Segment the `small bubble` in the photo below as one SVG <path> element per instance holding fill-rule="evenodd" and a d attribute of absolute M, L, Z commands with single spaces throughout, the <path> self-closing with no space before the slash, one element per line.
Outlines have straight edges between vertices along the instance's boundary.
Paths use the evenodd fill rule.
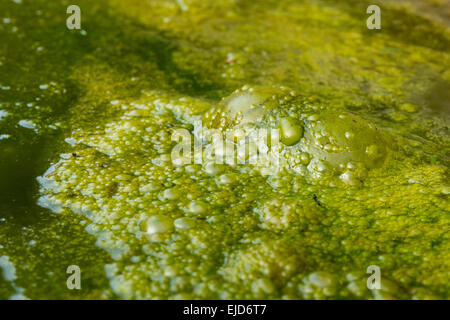
<path fill-rule="evenodd" d="M 206 207 L 204 203 L 199 201 L 192 201 L 188 206 L 188 210 L 190 213 L 197 214 L 201 214 L 205 212 L 206 211 Z"/>
<path fill-rule="evenodd" d="M 327 171 L 328 167 L 324 162 L 320 161 L 317 164 L 317 171 L 322 172 Z"/>
<path fill-rule="evenodd" d="M 204 169 L 205 172 L 210 175 L 216 175 L 220 171 L 218 166 L 213 162 L 209 162 L 205 164 Z"/>
<path fill-rule="evenodd" d="M 283 118 L 280 120 L 281 138 L 281 142 L 286 145 L 289 146 L 296 145 L 294 144 L 298 143 L 303 136 L 304 130 L 302 125 L 297 119 L 290 117 L 288 118 Z"/>
<path fill-rule="evenodd" d="M 177 197 L 177 193 L 176 195 L 175 191 L 171 188 L 164 190 L 163 194 L 163 198 L 169 200 L 175 200 Z"/>
<path fill-rule="evenodd" d="M 221 184 L 228 184 L 234 182 L 234 180 L 235 180 L 233 176 L 229 174 L 225 174 L 221 175 L 218 179 L 218 183 Z"/>
<path fill-rule="evenodd" d="M 300 156 L 300 160 L 301 164 L 306 165 L 308 165 L 310 162 L 310 155 L 307 153 L 302 153 Z"/>
<path fill-rule="evenodd" d="M 132 263 L 137 263 L 141 261 L 141 258 L 138 256 L 132 256 L 134 257 L 130 257 L 132 258 L 130 259 Z"/>
<path fill-rule="evenodd" d="M 3 110 L 0 110 L 0 120 L 2 120 L 2 119 L 7 117 L 9 114 L 9 113 Z"/>
<path fill-rule="evenodd" d="M 174 224 L 177 229 L 187 230 L 192 228 L 196 226 L 197 220 L 192 218 L 186 217 L 182 217 L 184 218 L 179 218 L 174 221 Z"/>
<path fill-rule="evenodd" d="M 18 124 L 23 127 L 28 129 L 32 129 L 35 130 L 36 128 L 36 126 L 32 121 L 28 120 L 20 120 Z"/>
<path fill-rule="evenodd" d="M 170 231 L 173 227 L 173 224 L 172 219 L 166 216 L 161 215 L 157 215 L 149 218 L 146 223 L 145 228 L 147 234 L 151 234 L 162 233 Z"/>
<path fill-rule="evenodd" d="M 338 177 L 345 183 L 349 185 L 353 185 L 355 184 L 355 180 L 352 172 L 351 171 L 347 171 L 345 172 Z"/>
<path fill-rule="evenodd" d="M 367 153 L 369 157 L 377 157 L 379 152 L 378 151 L 378 147 L 375 145 L 370 145 L 370 146 L 366 148 L 366 153 Z"/>

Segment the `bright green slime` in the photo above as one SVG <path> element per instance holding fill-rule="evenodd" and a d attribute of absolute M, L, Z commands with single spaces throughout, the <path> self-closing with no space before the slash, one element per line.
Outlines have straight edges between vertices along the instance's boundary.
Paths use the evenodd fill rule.
<path fill-rule="evenodd" d="M 449 141 L 448 137 L 450 37 L 443 10 L 449 8 L 439 1 L 383 2 L 381 31 L 366 29 L 365 1 L 228 1 L 137 1 L 80 1 L 83 32 L 65 30 L 64 6 L 56 1 L 24 1 L 20 4 L 9 2 L 0 4 L 0 11 L 10 19 L 0 30 L 9 50 L 0 49 L 0 111 L 19 126 L 13 126 L 0 119 L 0 132 L 10 136 L 0 140 L 8 158 L 29 135 L 53 152 L 37 164 L 40 188 L 34 199 L 57 214 L 42 209 L 27 229 L 35 244 L 21 245 L 18 223 L 0 222 L 0 253 L 4 278 L 0 277 L 0 297 L 57 298 L 194 299 L 420 299 L 450 298 Z M 208 162 L 177 167 L 171 163 L 172 133 L 177 127 L 193 131 L 194 120 L 202 120 L 207 127 L 223 130 L 238 126 L 250 131 L 260 127 L 281 129 L 281 156 L 279 173 L 265 175 L 259 165 L 219 165 Z M 75 293 L 65 288 L 65 268 L 73 263 L 82 267 L 83 290 Z M 366 285 L 370 264 L 381 268 L 381 290 L 369 290 Z M 8 166 L 2 166 L 0 172 L 8 178 Z"/>

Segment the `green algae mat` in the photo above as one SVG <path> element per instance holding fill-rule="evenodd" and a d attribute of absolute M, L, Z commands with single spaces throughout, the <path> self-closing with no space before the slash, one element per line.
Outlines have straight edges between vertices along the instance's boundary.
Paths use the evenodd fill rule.
<path fill-rule="evenodd" d="M 254 0 L 121 0 L 79 1 L 81 29 L 67 27 L 69 1 L 29 0 L 0 0 L 0 299 L 450 299 L 449 117 L 450 113 L 450 4 L 444 0 L 402 1 Z M 381 10 L 381 29 L 368 29 L 366 8 L 375 3 Z M 223 141 L 215 138 L 237 129 Z M 262 141 L 260 132 L 273 132 Z M 229 149 L 238 151 L 227 159 Z"/>

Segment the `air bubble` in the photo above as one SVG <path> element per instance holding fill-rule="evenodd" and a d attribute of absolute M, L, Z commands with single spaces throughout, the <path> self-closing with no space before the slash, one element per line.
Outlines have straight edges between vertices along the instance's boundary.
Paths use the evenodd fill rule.
<path fill-rule="evenodd" d="M 206 212 L 206 206 L 203 202 L 197 201 L 192 201 L 188 206 L 188 212 L 189 212 L 193 214 L 201 214 L 205 212 Z"/>
<path fill-rule="evenodd" d="M 173 228 L 173 224 L 172 219 L 166 216 L 161 215 L 157 215 L 152 217 L 151 217 L 147 220 L 145 228 L 146 229 L 146 233 L 152 235 L 150 234 L 164 233 L 169 231 Z"/>
<path fill-rule="evenodd" d="M 179 218 L 174 221 L 174 224 L 177 229 L 180 229 L 185 230 L 193 228 L 197 224 L 197 220 L 192 218 L 186 217 L 182 217 L 184 218 Z"/>
<path fill-rule="evenodd" d="M 297 119 L 290 117 L 288 118 L 283 118 L 280 120 L 281 138 L 282 143 L 288 146 L 291 146 L 297 144 L 303 136 L 304 130 L 302 125 Z"/>

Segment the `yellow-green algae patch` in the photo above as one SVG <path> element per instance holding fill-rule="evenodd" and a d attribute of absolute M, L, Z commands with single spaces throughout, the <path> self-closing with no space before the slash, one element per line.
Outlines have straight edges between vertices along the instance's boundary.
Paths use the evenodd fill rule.
<path fill-rule="evenodd" d="M 12 182 L 14 177 L 6 174 L 17 156 L 38 154 L 47 159 L 40 144 L 27 151 L 27 144 L 14 141 L 45 141 L 45 150 L 64 154 L 40 180 L 43 188 L 39 204 L 62 214 L 38 213 L 26 232 L 9 219 L 0 222 L 0 256 L 7 256 L 17 270 L 16 285 L 25 288 L 24 296 L 35 298 L 41 297 L 206 298 L 449 298 L 448 136 L 449 30 L 441 15 L 447 6 L 436 1 L 381 1 L 383 27 L 379 32 L 366 29 L 366 8 L 373 1 L 278 1 L 184 0 L 185 8 L 171 0 L 140 1 L 136 0 L 80 1 L 84 33 L 65 30 L 65 1 L 24 1 L 20 4 L 2 1 L 1 33 L 7 47 L 0 47 L 0 108 L 9 115 L 0 121 L 0 133 L 10 137 L 0 140 L 6 160 L 0 171 Z M 176 127 L 193 131 L 193 120 L 202 118 L 209 127 L 221 128 L 242 123 L 242 118 L 214 112 L 225 108 L 230 99 L 253 88 L 256 96 L 242 105 L 250 120 L 245 126 L 250 130 L 259 126 L 283 127 L 283 118 L 297 128 L 282 147 L 281 172 L 271 176 L 262 175 L 258 166 L 192 165 L 176 168 L 170 162 L 171 134 Z M 65 288 L 65 268 L 70 264 L 81 264 L 84 289 L 76 294 Z M 382 273 L 382 291 L 366 289 L 367 266 L 379 265 Z M 0 278 L 0 296 L 6 298 L 14 294 L 14 287 Z M 50 166 L 47 160 L 40 160 L 33 178 Z M 15 125 L 21 121 L 33 121 L 36 131 Z M 107 254 L 96 251 L 94 244 L 106 250 Z M 38 243 L 34 246 L 27 245 L 29 237 Z M 100 275 L 107 273 L 109 286 Z M 64 140 L 75 146 L 62 146 Z M 2 210 L 16 212 L 12 206 Z"/>
<path fill-rule="evenodd" d="M 344 147 L 345 161 L 356 163 L 354 168 L 346 163 L 344 168 L 329 166 L 325 171 L 308 166 L 303 170 L 291 171 L 299 158 L 295 153 L 286 153 L 279 173 L 267 177 L 260 174 L 257 165 L 221 166 L 219 171 L 208 172 L 203 165 L 172 166 L 171 151 L 175 144 L 171 139 L 171 132 L 177 128 L 190 128 L 189 119 L 213 107 L 200 101 L 149 91 L 138 100 L 118 100 L 113 105 L 122 110 L 121 116 L 89 135 L 75 132 L 72 138 L 77 144 L 76 155 L 60 161 L 41 179 L 46 193 L 40 201 L 69 208 L 92 219 L 88 230 L 98 237 L 98 244 L 110 252 L 115 261 L 107 266 L 107 273 L 114 293 L 124 298 L 247 298 L 423 298 L 446 296 L 448 287 L 449 242 L 445 240 L 449 229 L 446 166 L 418 163 L 415 155 L 408 155 L 404 146 L 393 144 L 385 161 L 374 167 L 369 159 L 374 149 L 385 150 L 390 146 L 372 141 L 378 133 L 367 134 L 351 114 L 341 118 L 337 131 L 329 130 L 328 139 L 339 141 L 342 132 L 363 133 L 357 141 L 337 146 Z M 283 108 L 278 113 L 288 112 L 299 119 L 319 119 L 328 113 L 326 106 L 304 105 L 301 97 L 289 95 L 291 109 Z M 386 285 L 383 290 L 371 292 L 366 288 L 365 269 L 372 264 L 380 265 Z M 350 187 L 338 177 L 340 170 L 351 174 L 359 162 L 365 169 L 365 175 L 356 175 L 359 187 Z M 310 158 L 323 157 L 323 152 L 309 151 Z M 309 141 L 300 141 L 294 146 L 285 146 L 286 149 L 308 145 Z M 326 117 L 321 121 L 326 129 L 333 120 Z M 360 159 L 359 145 L 369 157 Z M 224 175 L 236 176 L 236 179 L 223 179 Z M 325 158 L 320 160 L 325 165 L 332 160 Z M 189 227 L 179 222 L 189 220 Z M 278 89 L 281 96 L 285 89 Z M 258 97 L 258 89 L 252 93 Z"/>

